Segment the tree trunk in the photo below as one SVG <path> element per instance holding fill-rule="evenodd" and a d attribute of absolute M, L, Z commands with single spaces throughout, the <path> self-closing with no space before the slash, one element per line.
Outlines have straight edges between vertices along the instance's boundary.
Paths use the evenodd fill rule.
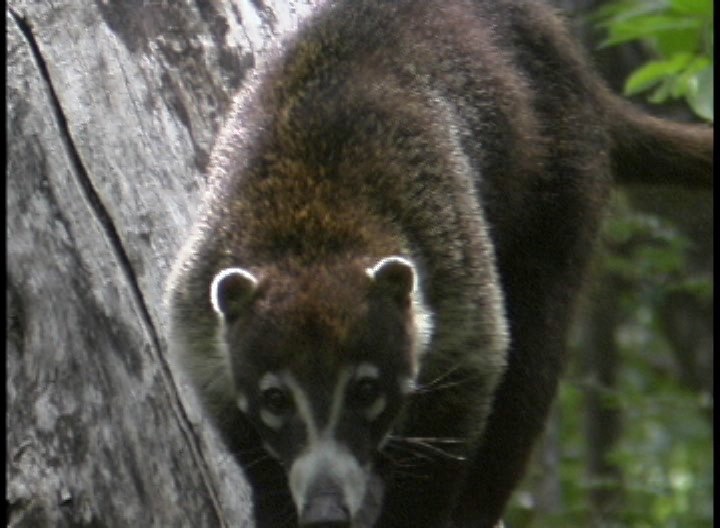
<path fill-rule="evenodd" d="M 623 468 L 611 459 L 611 455 L 622 435 L 622 414 L 617 401 L 618 388 L 617 384 L 620 365 L 619 349 L 615 337 L 617 329 L 622 322 L 621 293 L 630 286 L 608 272 L 592 277 L 596 282 L 593 292 L 590 311 L 583 327 L 583 353 L 581 371 L 586 382 L 585 391 L 585 435 L 587 450 L 586 468 L 590 485 L 589 496 L 593 526 L 615 526 L 624 504 L 623 477 Z"/>
<path fill-rule="evenodd" d="M 7 435 L 6 474 L 7 524 L 14 527 L 113 526 L 161 527 L 252 526 L 249 491 L 242 475 L 207 424 L 183 378 L 165 353 L 166 317 L 162 299 L 167 272 L 198 207 L 213 138 L 244 76 L 275 37 L 292 28 L 300 15 L 309 11 L 311 1 L 115 2 L 15 1 L 7 7 L 7 257 Z"/>

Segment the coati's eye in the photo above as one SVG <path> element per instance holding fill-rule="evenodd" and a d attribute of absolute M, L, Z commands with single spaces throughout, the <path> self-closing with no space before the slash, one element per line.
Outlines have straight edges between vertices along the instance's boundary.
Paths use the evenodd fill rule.
<path fill-rule="evenodd" d="M 357 408 L 363 408 L 372 405 L 378 398 L 380 394 L 380 387 L 378 379 L 371 377 L 364 377 L 357 380 L 350 389 L 349 396 L 349 401 L 351 405 Z"/>
<path fill-rule="evenodd" d="M 285 414 L 291 410 L 293 406 L 292 400 L 289 394 L 285 391 L 276 387 L 272 387 L 261 391 L 261 398 L 263 407 L 273 414 L 280 415 Z"/>

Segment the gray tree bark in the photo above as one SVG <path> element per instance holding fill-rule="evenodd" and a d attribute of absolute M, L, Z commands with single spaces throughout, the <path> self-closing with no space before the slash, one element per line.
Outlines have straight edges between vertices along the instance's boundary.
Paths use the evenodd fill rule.
<path fill-rule="evenodd" d="M 274 40 L 296 25 L 298 18 L 309 11 L 312 0 L 77 2 L 15 1 L 6 8 L 7 58 L 7 242 L 7 410 L 6 493 L 8 526 L 187 527 L 252 526 L 249 491 L 242 475 L 207 424 L 186 382 L 166 354 L 166 318 L 162 298 L 167 272 L 198 207 L 205 184 L 204 174 L 216 132 L 246 74 Z"/>

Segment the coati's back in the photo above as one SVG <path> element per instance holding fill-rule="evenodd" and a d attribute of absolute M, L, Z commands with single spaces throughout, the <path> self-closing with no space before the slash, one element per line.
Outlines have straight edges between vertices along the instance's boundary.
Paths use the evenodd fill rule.
<path fill-rule="evenodd" d="M 670 153 L 673 169 L 689 161 L 699 179 L 709 170 L 712 147 L 706 132 L 663 124 L 623 108 L 586 69 L 581 56 L 551 11 L 535 1 L 392 1 L 347 0 L 321 11 L 248 85 L 219 140 L 212 167 L 212 186 L 203 215 L 172 273 L 170 295 L 173 346 L 255 489 L 255 515 L 260 526 L 281 526 L 292 521 L 291 497 L 302 526 L 440 527 L 452 517 L 456 526 L 494 526 L 524 467 L 534 438 L 539 434 L 557 382 L 570 312 L 610 182 L 610 169 L 631 169 L 632 140 L 615 142 L 620 119 Z"/>

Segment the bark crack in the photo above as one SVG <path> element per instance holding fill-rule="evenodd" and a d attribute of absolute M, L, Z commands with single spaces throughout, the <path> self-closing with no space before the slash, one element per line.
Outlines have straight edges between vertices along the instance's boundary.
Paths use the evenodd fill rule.
<path fill-rule="evenodd" d="M 130 287 L 132 297 L 140 314 L 141 322 L 150 338 L 168 395 L 173 404 L 180 428 L 187 440 L 207 490 L 217 517 L 223 527 L 229 526 L 220 503 L 218 492 L 208 471 L 208 464 L 200 447 L 201 441 L 186 413 L 168 363 L 161 352 L 160 338 L 151 317 L 136 275 L 111 216 L 93 185 L 90 177 L 72 137 L 67 119 L 54 86 L 45 60 L 28 19 L 8 6 L 9 12 L 27 41 L 41 76 L 47 85 L 50 103 L 60 131 L 60 140 L 65 146 L 85 198 L 88 202 L 110 243 L 111 250 L 116 257 L 125 278 Z"/>

